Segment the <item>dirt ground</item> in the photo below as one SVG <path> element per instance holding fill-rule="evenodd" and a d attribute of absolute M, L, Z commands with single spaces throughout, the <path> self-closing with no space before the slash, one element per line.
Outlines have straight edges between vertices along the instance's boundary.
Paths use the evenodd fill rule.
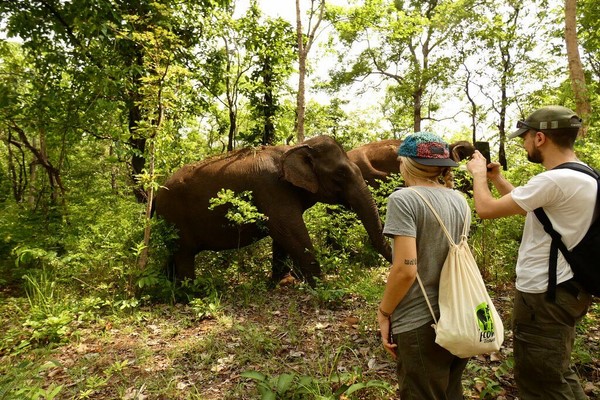
<path fill-rule="evenodd" d="M 363 300 L 347 296 L 334 304 L 323 304 L 315 300 L 314 296 L 294 286 L 285 286 L 252 298 L 251 294 L 224 301 L 214 317 L 200 319 L 190 305 L 158 306 L 140 310 L 128 320 L 112 321 L 107 319 L 79 332 L 79 340 L 57 348 L 49 358 L 54 364 L 40 372 L 47 385 L 63 385 L 59 398 L 130 399 L 259 399 L 255 382 L 242 376 L 245 371 L 258 371 L 272 378 L 284 373 L 300 376 L 318 377 L 333 390 L 341 386 L 336 377 L 350 377 L 350 382 L 382 380 L 396 387 L 395 366 L 381 347 L 373 308 Z M 502 288 L 494 300 L 505 322 L 506 340 L 500 352 L 472 359 L 463 380 L 467 398 L 518 399 L 510 364 L 512 349 L 512 333 L 509 326 L 512 297 L 511 288 Z M 591 399 L 600 397 L 600 330 L 597 312 L 579 335 L 575 366 Z M 360 399 L 383 399 L 396 398 L 395 394 L 374 390 L 364 390 L 358 395 Z M 89 397 L 81 396 L 88 391 Z"/>

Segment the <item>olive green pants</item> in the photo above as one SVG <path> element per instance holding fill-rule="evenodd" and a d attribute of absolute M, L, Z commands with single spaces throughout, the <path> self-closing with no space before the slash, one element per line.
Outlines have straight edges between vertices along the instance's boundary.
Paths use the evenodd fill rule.
<path fill-rule="evenodd" d="M 435 330 L 431 327 L 432 322 L 411 331 L 395 335 L 394 340 L 397 345 L 397 370 L 401 400 L 463 400 L 462 374 L 469 360 L 457 357 L 435 343 Z"/>
<path fill-rule="evenodd" d="M 516 291 L 513 314 L 514 350 L 515 366 L 514 371 L 520 399 L 525 400 L 537 399 L 542 400 L 581 400 L 589 398 L 583 392 L 577 375 L 570 366 L 571 353 L 575 337 L 575 325 L 586 313 L 591 303 L 591 295 L 581 290 L 580 286 L 572 281 L 557 286 L 555 302 L 547 300 L 545 293 L 533 294 Z"/>

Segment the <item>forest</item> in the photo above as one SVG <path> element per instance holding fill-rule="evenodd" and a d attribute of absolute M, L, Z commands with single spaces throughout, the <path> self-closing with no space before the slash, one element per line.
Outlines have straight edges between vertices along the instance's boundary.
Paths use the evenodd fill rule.
<path fill-rule="evenodd" d="M 595 0 L 276 0 L 10 0 L 0 2 L 0 324 L 0 399 L 397 399 L 395 365 L 382 347 L 375 315 L 389 266 L 360 212 L 320 199 L 302 214 L 321 274 L 314 282 L 288 276 L 274 282 L 277 243 L 268 236 L 247 246 L 241 239 L 245 226 L 266 224 L 258 203 L 269 193 L 220 191 L 211 201 L 211 208 L 225 208 L 233 246 L 217 251 L 202 251 L 192 260 L 184 279 L 174 279 L 168 265 L 180 233 L 152 211 L 166 181 L 183 166 L 210 159 L 226 159 L 240 150 L 256 155 L 275 146 L 301 147 L 304 142 L 333 139 L 347 152 L 369 142 L 401 138 L 415 131 L 433 131 L 451 142 L 489 141 L 492 159 L 502 165 L 504 175 L 517 187 L 542 170 L 508 134 L 533 110 L 554 103 L 574 109 L 585 121 L 575 148 L 579 159 L 600 170 L 600 47 L 600 8 Z M 474 212 L 469 240 L 482 274 L 506 327 L 505 343 L 499 352 L 471 359 L 462 381 L 468 399 L 517 399 L 510 321 L 516 261 L 524 217 L 480 220 Z M 600 303 L 597 298 L 579 326 L 572 361 L 589 398 L 600 398 Z M 385 221 L 386 198 L 401 183 L 401 176 L 393 175 L 368 187 L 381 221 Z M 454 175 L 473 209 L 470 177 L 463 164 Z M 278 272 L 299 267 L 286 258 Z M 290 12 L 290 18 L 272 12 L 275 5 Z M 194 228 L 211 236 L 208 221 Z"/>

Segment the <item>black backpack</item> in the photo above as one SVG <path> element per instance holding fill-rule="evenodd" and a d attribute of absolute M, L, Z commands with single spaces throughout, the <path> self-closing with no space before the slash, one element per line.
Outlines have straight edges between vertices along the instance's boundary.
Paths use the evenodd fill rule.
<path fill-rule="evenodd" d="M 557 166 L 553 169 L 569 168 L 586 174 L 595 178 L 597 182 L 597 194 L 592 224 L 583 239 L 570 251 L 566 247 L 561 239 L 561 235 L 553 229 L 552 225 L 542 207 L 534 210 L 535 215 L 543 225 L 545 230 L 552 238 L 549 261 L 549 272 L 548 297 L 554 301 L 557 282 L 557 264 L 558 250 L 560 250 L 574 272 L 574 278 L 588 293 L 600 297 L 600 219 L 598 215 L 600 211 L 600 173 L 586 165 L 574 162 L 567 162 Z"/>

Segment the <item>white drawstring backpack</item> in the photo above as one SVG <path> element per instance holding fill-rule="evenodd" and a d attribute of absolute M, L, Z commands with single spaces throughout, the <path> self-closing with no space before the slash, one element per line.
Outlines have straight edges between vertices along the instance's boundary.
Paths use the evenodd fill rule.
<path fill-rule="evenodd" d="M 504 329 L 502 321 L 493 304 L 485 286 L 483 279 L 467 242 L 469 225 L 469 209 L 466 216 L 463 233 L 458 244 L 454 243 L 447 229 L 429 201 L 415 189 L 409 188 L 418 194 L 431 210 L 435 216 L 444 232 L 450 244 L 450 249 L 441 271 L 438 302 L 440 310 L 440 318 L 437 320 L 420 277 L 417 273 L 417 279 L 434 320 L 433 328 L 436 332 L 436 343 L 443 347 L 458 357 L 465 358 L 481 354 L 491 353 L 499 350 L 504 340 Z"/>

